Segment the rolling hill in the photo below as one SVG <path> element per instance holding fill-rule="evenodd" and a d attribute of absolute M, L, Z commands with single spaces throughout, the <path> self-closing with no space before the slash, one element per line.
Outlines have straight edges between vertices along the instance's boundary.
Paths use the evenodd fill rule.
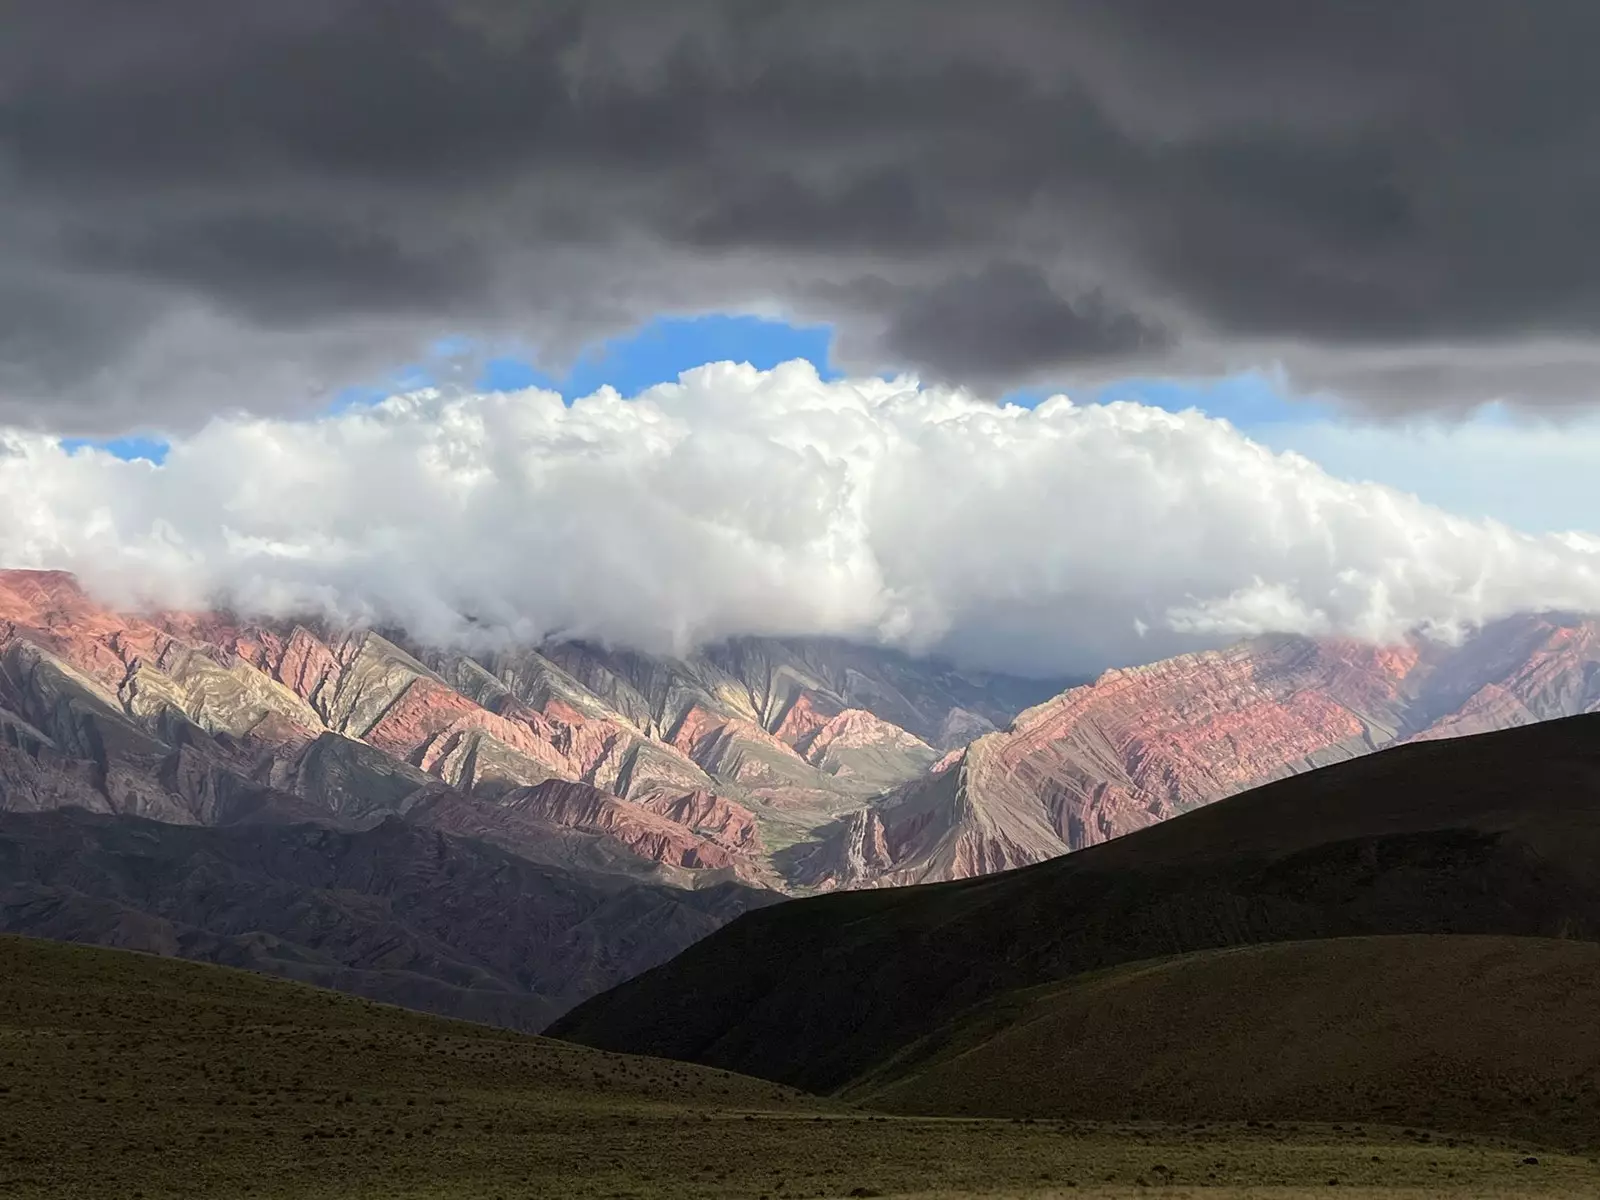
<path fill-rule="evenodd" d="M 1050 1119 L 1377 1122 L 1453 1130 L 1485 1130 L 1586 1146 L 1600 1145 L 1600 1033 L 1592 1018 L 1600 999 L 1600 943 L 1529 938 L 1399 935 L 1234 947 L 1130 964 L 1006 995 L 918 1043 L 846 1092 L 855 1101 L 888 1111 Z"/>
<path fill-rule="evenodd" d="M 923 1038 L 1014 991 L 1137 960 L 1226 946 L 1377 934 L 1465 933 L 1600 939 L 1600 716 L 1586 716 L 1456 740 L 1422 741 L 1270 784 L 1098 846 L 1026 869 L 956 883 L 839 894 L 795 901 L 746 915 L 663 966 L 582 1005 L 552 1028 L 554 1034 L 587 1044 L 712 1064 L 820 1091 L 836 1090 L 868 1075 Z"/>

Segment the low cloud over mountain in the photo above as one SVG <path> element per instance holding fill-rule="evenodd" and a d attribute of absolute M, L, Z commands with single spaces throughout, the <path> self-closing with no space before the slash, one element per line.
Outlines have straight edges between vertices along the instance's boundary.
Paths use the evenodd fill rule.
<path fill-rule="evenodd" d="M 1096 669 L 1269 629 L 1390 639 L 1418 629 L 1439 634 L 1525 608 L 1600 609 L 1600 540 L 1581 534 L 1527 536 L 1490 521 L 1460 519 L 1386 487 L 1338 480 L 1301 456 L 1270 453 L 1222 421 L 1128 403 L 1082 407 L 1058 397 L 1030 411 L 904 380 L 823 381 L 800 361 L 770 371 L 711 364 L 627 401 L 607 389 L 569 406 L 552 393 L 413 394 L 311 420 L 220 418 L 174 443 L 163 467 L 87 449 L 68 454 L 52 437 L 0 431 L 0 560 L 11 566 L 69 567 L 108 597 L 181 606 L 225 601 L 264 613 L 303 609 L 400 624 L 422 639 L 577 636 L 669 651 L 735 634 L 834 634 L 944 653 L 971 664 L 1039 674 Z"/>

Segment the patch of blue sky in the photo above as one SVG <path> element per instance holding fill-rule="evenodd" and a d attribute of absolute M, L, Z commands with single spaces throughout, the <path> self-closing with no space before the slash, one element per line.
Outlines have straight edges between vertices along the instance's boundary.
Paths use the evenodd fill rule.
<path fill-rule="evenodd" d="M 87 448 L 100 449 L 124 461 L 146 460 L 158 465 L 164 462 L 170 450 L 169 443 L 159 438 L 135 435 L 110 439 L 64 438 L 60 440 L 61 447 L 70 455 Z"/>
<path fill-rule="evenodd" d="M 1245 432 L 1260 426 L 1331 419 L 1337 410 L 1326 399 L 1287 394 L 1281 382 L 1268 373 L 1251 371 L 1208 379 L 1125 379 L 1101 386 L 1092 397 L 1097 403 L 1131 400 L 1173 411 L 1193 408 L 1226 420 Z"/>
<path fill-rule="evenodd" d="M 1273 372 L 1244 372 L 1214 379 L 1125 378 L 1080 393 L 1070 388 L 1032 388 L 1005 395 L 1006 401 L 1032 407 L 1060 391 L 1086 404 L 1130 400 L 1176 412 L 1191 409 L 1228 420 L 1244 435 L 1276 452 L 1297 452 L 1337 478 L 1383 484 L 1464 517 L 1496 519 L 1524 532 L 1600 531 L 1600 490 L 1593 485 L 1594 463 L 1600 460 L 1600 417 L 1552 424 L 1503 405 L 1488 405 L 1466 418 L 1420 418 L 1404 421 L 1379 421 L 1325 397 L 1293 395 Z"/>
<path fill-rule="evenodd" d="M 402 366 L 385 379 L 373 382 L 348 386 L 338 391 L 328 406 L 329 412 L 338 413 L 349 409 L 374 405 L 392 395 L 416 390 L 438 384 L 448 372 L 448 365 L 452 360 L 451 355 L 438 353 L 427 361 Z M 431 349 L 454 344 L 453 340 L 441 339 Z M 452 355 L 460 352 L 452 350 Z"/>
<path fill-rule="evenodd" d="M 1600 418 L 1582 416 L 1557 423 L 1495 406 L 1464 420 L 1433 419 L 1399 423 L 1323 420 L 1258 428 L 1250 436 L 1273 450 L 1298 452 L 1338 478 L 1386 484 L 1465 518 L 1494 518 L 1527 533 L 1578 531 L 1600 534 L 1600 489 L 1595 486 L 1595 464 L 1600 461 Z"/>
<path fill-rule="evenodd" d="M 526 358 L 509 355 L 493 357 L 484 366 L 478 386 L 494 390 L 512 390 L 534 386 L 555 390 L 570 402 L 608 385 L 629 398 L 659 383 L 676 381 L 681 373 L 710 362 L 736 361 L 764 370 L 795 358 L 810 361 L 824 379 L 837 379 L 841 374 L 831 363 L 832 328 L 826 325 L 800 326 L 750 315 L 712 314 L 693 317 L 659 317 L 634 330 L 586 348 L 563 374 L 553 375 Z"/>

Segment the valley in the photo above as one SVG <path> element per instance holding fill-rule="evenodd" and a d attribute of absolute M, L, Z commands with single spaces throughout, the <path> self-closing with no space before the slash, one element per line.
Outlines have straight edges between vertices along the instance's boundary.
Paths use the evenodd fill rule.
<path fill-rule="evenodd" d="M 0 1200 L 1399 1200 L 1600 1197 L 1600 101 L 1595 2 L 1156 0 L 270 0 L 0 0 Z"/>

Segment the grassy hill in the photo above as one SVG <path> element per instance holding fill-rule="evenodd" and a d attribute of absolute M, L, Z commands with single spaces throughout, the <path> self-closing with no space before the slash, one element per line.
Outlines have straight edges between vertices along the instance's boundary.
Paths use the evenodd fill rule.
<path fill-rule="evenodd" d="M 1600 714 L 1469 738 L 1409 745 L 1274 783 L 1114 841 L 1023 870 L 957 883 L 802 899 L 743 916 L 666 964 L 588 1002 L 552 1026 L 551 1033 L 590 1045 L 703 1062 L 820 1091 L 833 1091 L 878 1069 L 908 1046 L 1010 993 L 1128 962 L 1225 946 L 1394 933 L 1470 933 L 1600 940 Z"/>
<path fill-rule="evenodd" d="M 1206 1185 L 1215 1198 L 1266 1185 L 1285 1198 L 1319 1192 L 1334 1178 L 1375 1195 L 1417 1195 L 1442 1186 L 1484 1196 L 1594 1192 L 1600 1173 L 1589 1161 L 1521 1141 L 1477 1137 L 1447 1145 L 1398 1130 L 1212 1123 L 1204 1129 L 1149 1124 L 1036 1122 L 884 1116 L 806 1097 L 772 1084 L 686 1064 L 631 1058 L 406 1011 L 230 969 L 110 950 L 0 936 L 0 1196 L 23 1198 L 299 1198 L 411 1200 L 631 1197 L 636 1200 L 821 1196 L 1016 1197 L 1133 1195 L 1152 1184 Z"/>
<path fill-rule="evenodd" d="M 1113 968 L 1007 996 L 915 1045 L 847 1093 L 861 1103 L 898 1112 L 1053 1118 L 1377 1122 L 1458 1130 L 1475 1129 L 1592 1147 L 1600 1138 L 1600 944 L 1527 938 L 1414 935 L 1271 944 L 1216 950 Z"/>

